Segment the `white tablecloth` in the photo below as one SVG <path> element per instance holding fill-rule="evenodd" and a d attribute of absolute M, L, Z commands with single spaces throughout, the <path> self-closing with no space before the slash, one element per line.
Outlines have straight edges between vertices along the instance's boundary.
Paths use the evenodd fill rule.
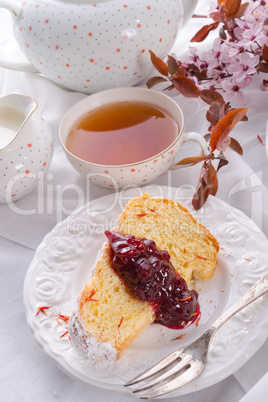
<path fill-rule="evenodd" d="M 57 401 L 62 402 L 106 401 L 117 402 L 126 400 L 126 396 L 101 390 L 84 384 L 67 376 L 50 360 L 34 339 L 33 335 L 26 322 L 23 305 L 22 296 L 24 278 L 38 245 L 55 224 L 66 217 L 87 199 L 78 200 L 76 193 L 67 189 L 68 184 L 73 183 L 85 190 L 85 182 L 69 164 L 60 147 L 57 135 L 61 118 L 68 109 L 86 95 L 61 89 L 43 77 L 0 68 L 0 96 L 15 92 L 30 95 L 37 100 L 39 113 L 51 127 L 55 144 L 54 155 L 47 182 L 49 190 L 43 193 L 44 203 L 42 209 L 38 211 L 38 194 L 36 189 L 28 197 L 15 204 L 22 211 L 36 210 L 29 215 L 14 212 L 6 205 L 0 205 L 0 278 L 1 282 L 0 303 L 1 318 L 0 349 L 1 362 L 0 371 L 0 400 L 11 402 Z M 228 152 L 229 164 L 220 171 L 218 197 L 243 211 L 268 235 L 267 203 L 268 199 L 268 167 L 265 146 L 257 139 L 258 134 L 265 143 L 265 130 L 267 118 L 267 98 L 264 93 L 260 94 L 257 81 L 246 98 L 246 102 L 250 102 L 251 106 L 248 116 L 254 124 L 244 128 L 238 128 L 236 137 L 244 147 L 244 157 L 239 156 L 232 151 Z M 268 343 L 267 341 L 247 363 L 236 372 L 224 380 L 204 390 L 177 398 L 167 398 L 162 400 L 188 402 L 221 402 L 256 401 L 261 402 L 267 400 L 268 391 L 267 374 L 264 378 L 267 368 Z M 13 40 L 9 13 L 0 9 L 0 54 L 7 54 L 11 57 L 23 58 Z M 187 183 L 196 187 L 199 173 L 199 166 L 180 171 L 168 172 L 155 181 L 155 184 L 177 186 Z M 173 49 L 176 54 L 187 49 L 189 39 L 205 21 L 193 18 L 181 33 Z M 186 116 L 186 130 L 199 130 L 202 134 L 206 133 L 207 123 L 204 117 L 204 126 L 196 127 L 194 118 L 187 120 L 192 108 L 191 102 L 172 94 L 184 110 Z M 110 190 L 91 185 L 88 201 L 110 193 Z M 204 13 L 210 2 L 206 0 L 200 0 L 196 13 Z M 129 396 L 128 400 L 137 400 Z"/>

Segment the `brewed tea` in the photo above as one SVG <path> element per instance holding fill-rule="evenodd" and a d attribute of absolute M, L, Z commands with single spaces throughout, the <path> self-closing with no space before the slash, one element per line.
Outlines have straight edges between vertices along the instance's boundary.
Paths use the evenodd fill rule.
<path fill-rule="evenodd" d="M 127 101 L 108 104 L 97 108 L 91 111 L 78 120 L 75 125 L 71 129 L 66 142 L 67 149 L 73 154 L 81 159 L 93 163 L 107 165 L 121 165 L 130 164 L 142 161 L 152 157 L 169 147 L 176 139 L 180 131 L 178 124 L 175 120 L 169 113 L 152 105 L 144 103 Z"/>

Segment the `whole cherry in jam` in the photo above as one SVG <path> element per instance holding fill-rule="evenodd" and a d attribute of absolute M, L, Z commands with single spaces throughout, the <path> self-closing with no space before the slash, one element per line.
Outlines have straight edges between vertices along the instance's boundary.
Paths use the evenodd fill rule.
<path fill-rule="evenodd" d="M 155 322 L 171 328 L 178 329 L 185 328 L 196 320 L 200 314 L 198 299 L 198 293 L 194 290 L 189 290 L 186 282 L 175 270 L 170 260 L 169 252 L 163 250 L 159 250 L 153 240 L 145 239 L 139 239 L 132 235 L 125 235 L 115 232 L 105 231 L 105 234 L 111 246 L 112 252 L 112 257 L 111 266 L 138 299 L 151 302 L 154 306 L 155 310 L 156 318 Z"/>

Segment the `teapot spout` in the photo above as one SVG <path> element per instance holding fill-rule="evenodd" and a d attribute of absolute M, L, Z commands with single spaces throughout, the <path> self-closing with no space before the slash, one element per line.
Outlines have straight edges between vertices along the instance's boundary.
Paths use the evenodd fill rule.
<path fill-rule="evenodd" d="M 198 0 L 180 0 L 182 1 L 183 9 L 183 26 L 187 23 L 192 16 L 196 7 Z"/>
<path fill-rule="evenodd" d="M 11 94 L 0 98 L 0 150 L 4 149 L 18 137 L 22 130 L 26 122 L 37 108 L 37 102 L 32 98 L 28 96 L 19 94 Z"/>

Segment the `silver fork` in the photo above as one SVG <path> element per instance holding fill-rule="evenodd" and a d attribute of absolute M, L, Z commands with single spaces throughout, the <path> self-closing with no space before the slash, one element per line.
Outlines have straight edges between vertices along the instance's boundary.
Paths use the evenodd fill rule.
<path fill-rule="evenodd" d="M 149 378 L 154 377 L 150 380 L 132 392 L 137 393 L 142 391 L 149 390 L 149 392 L 141 396 L 140 399 L 151 399 L 169 393 L 182 387 L 198 377 L 204 370 L 207 360 L 209 345 L 212 338 L 217 331 L 225 322 L 239 311 L 263 295 L 268 291 L 268 271 L 264 276 L 259 279 L 240 299 L 214 322 L 210 329 L 206 331 L 203 335 L 190 345 L 184 348 L 177 350 L 143 373 L 126 383 L 125 386 L 130 386 L 149 379 Z M 155 388 L 158 384 L 159 387 Z"/>

